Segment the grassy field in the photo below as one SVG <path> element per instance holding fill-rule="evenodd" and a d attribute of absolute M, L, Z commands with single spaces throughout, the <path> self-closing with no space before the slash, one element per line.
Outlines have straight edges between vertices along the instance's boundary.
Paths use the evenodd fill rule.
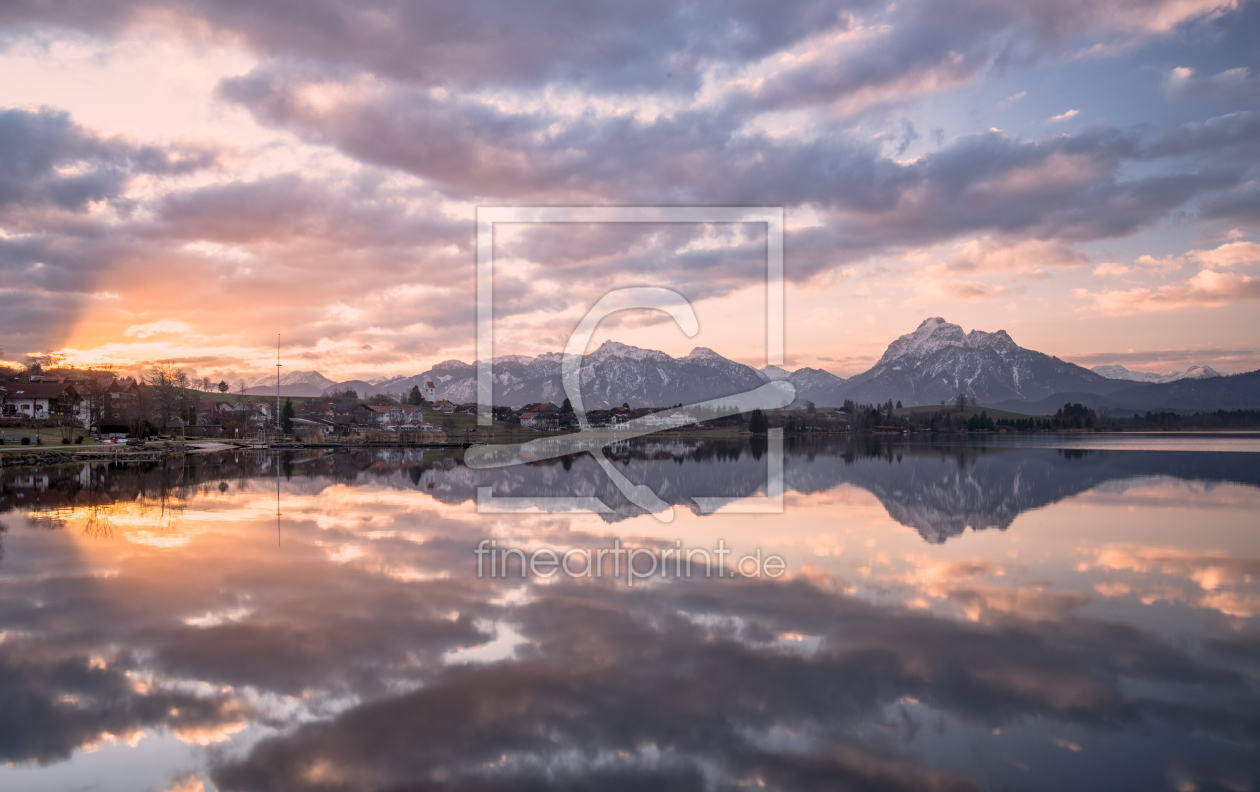
<path fill-rule="evenodd" d="M 60 429 L 56 428 L 33 429 L 17 428 L 1 428 L 0 433 L 4 439 L 4 445 L 0 447 L 0 453 L 18 451 L 29 451 L 37 449 L 43 451 L 55 451 L 80 449 L 97 445 L 91 439 L 84 430 L 75 430 L 76 435 L 81 434 L 85 435 L 84 443 L 77 445 L 73 444 L 65 445 L 61 443 L 62 434 Z M 21 445 L 21 437 L 31 437 L 31 443 L 28 447 Z M 42 446 L 37 446 L 35 439 L 37 435 L 42 439 Z"/>

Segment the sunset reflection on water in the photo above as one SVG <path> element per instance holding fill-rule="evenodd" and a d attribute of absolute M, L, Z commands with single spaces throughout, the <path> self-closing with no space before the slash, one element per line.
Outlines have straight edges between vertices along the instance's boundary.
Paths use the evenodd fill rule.
<path fill-rule="evenodd" d="M 96 781 L 101 789 L 344 789 L 572 786 L 812 788 L 821 783 L 884 788 L 1245 788 L 1258 782 L 1260 655 L 1260 475 L 1255 454 L 1242 453 L 1223 466 L 1212 453 L 1129 450 L 1067 454 L 1055 449 L 870 448 L 789 448 L 784 515 L 697 514 L 683 497 L 744 481 L 755 492 L 757 466 L 749 453 L 670 459 L 630 454 L 625 469 L 677 495 L 673 524 L 642 514 L 477 514 L 474 489 L 484 483 L 449 453 L 239 455 L 147 468 L 52 468 L 2 479 L 3 561 L 0 565 L 0 748 L 4 789 L 62 789 Z M 779 553 L 788 563 L 782 579 L 657 578 L 629 589 L 621 579 L 478 578 L 472 549 L 483 537 L 522 547 L 686 546 Z M 511 474 L 493 484 L 506 493 L 593 481 L 593 464 L 579 458 Z"/>

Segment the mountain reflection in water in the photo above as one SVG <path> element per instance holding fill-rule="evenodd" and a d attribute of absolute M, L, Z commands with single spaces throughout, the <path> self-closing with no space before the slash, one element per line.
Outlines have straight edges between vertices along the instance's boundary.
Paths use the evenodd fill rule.
<path fill-rule="evenodd" d="M 765 449 L 745 443 L 643 442 L 609 452 L 626 475 L 682 509 L 667 527 L 629 505 L 588 456 L 499 470 L 471 470 L 452 451 L 201 455 L 144 466 L 65 466 L 0 474 L 0 758 L 3 789 L 309 790 L 589 788 L 952 789 L 1249 789 L 1260 783 L 1260 539 L 1260 454 L 1189 451 L 1105 451 L 788 441 L 785 460 L 786 510 L 783 515 L 700 515 L 691 498 L 751 495 L 766 485 Z M 758 547 L 789 559 L 782 579 L 669 578 L 630 588 L 618 580 L 477 578 L 471 549 L 487 536 L 512 546 L 607 547 L 615 536 L 628 544 Z M 477 488 L 505 497 L 594 496 L 612 507 L 611 514 L 476 514 Z"/>

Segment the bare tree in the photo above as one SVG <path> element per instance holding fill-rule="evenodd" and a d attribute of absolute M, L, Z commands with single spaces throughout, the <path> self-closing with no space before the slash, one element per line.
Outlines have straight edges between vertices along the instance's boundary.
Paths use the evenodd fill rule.
<path fill-rule="evenodd" d="M 956 396 L 955 403 L 956 407 L 960 410 L 965 409 L 968 405 L 968 398 L 966 394 L 961 393 Z"/>
<path fill-rule="evenodd" d="M 35 371 L 41 371 L 48 368 L 54 368 L 60 366 L 65 360 L 67 356 L 51 351 L 47 351 L 40 353 L 26 356 L 26 363 L 28 370 Z"/>
<path fill-rule="evenodd" d="M 236 387 L 237 395 L 244 396 L 247 388 L 246 383 L 242 380 L 238 380 Z"/>
<path fill-rule="evenodd" d="M 89 369 L 86 377 L 78 388 L 80 395 L 87 401 L 88 429 L 98 428 L 107 411 L 110 387 L 116 378 L 116 374 L 112 367 L 104 366 Z"/>
<path fill-rule="evenodd" d="M 188 375 L 184 370 L 177 368 L 171 361 L 160 361 L 144 375 L 145 383 L 153 390 L 155 415 L 160 422 L 163 432 L 167 431 L 174 418 L 183 414 L 190 399 L 186 393 L 189 383 Z"/>
<path fill-rule="evenodd" d="M 203 376 L 198 381 L 198 389 L 203 392 L 212 392 L 214 385 L 211 379 L 207 376 Z"/>

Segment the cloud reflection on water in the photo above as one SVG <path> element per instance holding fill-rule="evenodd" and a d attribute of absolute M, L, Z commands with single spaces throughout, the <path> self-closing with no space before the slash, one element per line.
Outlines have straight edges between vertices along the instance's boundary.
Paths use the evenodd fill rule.
<path fill-rule="evenodd" d="M 153 781 L 171 786 L 201 777 L 224 789 L 738 788 L 976 789 L 1005 784 L 1026 788 L 1103 788 L 1256 782 L 1260 734 L 1260 637 L 1254 607 L 1260 550 L 1249 534 L 1260 493 L 1246 482 L 1249 460 L 1215 480 L 1211 461 L 1167 454 L 1162 479 L 1158 460 L 1117 453 L 1104 460 L 1074 459 L 1047 449 L 993 455 L 789 456 L 788 481 L 799 497 L 782 520 L 688 515 L 671 531 L 756 531 L 764 545 L 791 555 L 790 575 L 781 581 L 669 579 L 630 589 L 611 581 L 477 579 L 470 550 L 483 535 L 570 546 L 605 545 L 611 529 L 629 541 L 656 542 L 641 519 L 500 514 L 491 522 L 458 497 L 465 470 L 447 457 L 375 466 L 379 459 L 203 459 L 190 468 L 50 473 L 44 490 L 5 480 L 4 503 L 42 501 L 32 520 L 12 515 L 0 580 L 0 755 L 5 761 L 74 767 L 92 746 L 173 734 L 186 744 L 185 775 Z M 1002 504 L 1006 533 L 983 531 L 937 544 L 868 509 L 861 515 L 823 495 L 878 480 L 869 504 L 894 502 L 976 514 L 977 503 Z M 1001 469 L 983 500 L 937 497 L 947 480 L 976 482 Z M 1168 539 L 1170 502 L 1215 526 Z M 725 475 L 743 470 L 729 455 L 681 468 Z M 846 538 L 834 556 L 808 550 L 824 531 Z M 1127 513 L 1142 518 L 1151 539 L 1139 542 L 1120 521 Z M 629 468 L 681 467 L 671 459 L 632 459 Z M 277 547 L 274 476 L 279 475 L 283 533 Z M 1145 598 L 1161 586 L 1187 596 Z M 1099 490 L 1104 481 L 1140 483 Z"/>

